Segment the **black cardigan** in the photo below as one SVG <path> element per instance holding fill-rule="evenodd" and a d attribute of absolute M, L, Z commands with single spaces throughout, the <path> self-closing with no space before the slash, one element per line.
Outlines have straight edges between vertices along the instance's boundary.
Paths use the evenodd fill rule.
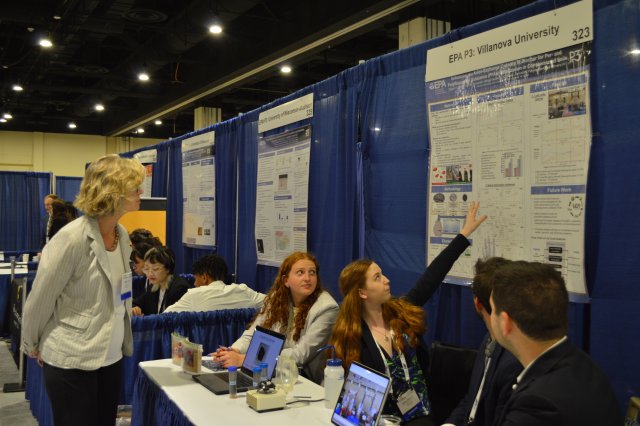
<path fill-rule="evenodd" d="M 173 275 L 173 278 L 164 296 L 163 303 L 163 307 L 159 313 L 158 311 L 159 291 L 154 292 L 148 291 L 133 301 L 133 306 L 137 306 L 140 307 L 144 315 L 148 315 L 161 313 L 165 309 L 178 301 L 187 291 L 191 287 L 186 279 L 179 276 Z"/>
<path fill-rule="evenodd" d="M 423 306 L 434 294 L 455 262 L 471 243 L 462 235 L 458 234 L 451 242 L 429 265 L 413 287 L 403 298 L 416 306 Z M 385 362 L 381 356 L 371 332 L 363 318 L 362 323 L 362 330 L 360 362 L 386 375 Z M 429 350 L 421 337 L 420 343 L 416 350 L 419 365 L 426 378 L 428 372 L 429 358 Z"/>

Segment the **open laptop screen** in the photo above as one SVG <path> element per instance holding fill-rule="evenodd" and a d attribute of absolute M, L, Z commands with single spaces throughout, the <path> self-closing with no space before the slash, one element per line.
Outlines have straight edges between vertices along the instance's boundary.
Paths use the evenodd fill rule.
<path fill-rule="evenodd" d="M 389 377 L 359 363 L 353 361 L 348 372 L 332 415 L 331 422 L 336 425 L 349 426 L 358 425 L 375 426 L 383 408 L 390 385 Z"/>
<path fill-rule="evenodd" d="M 273 377 L 273 373 L 276 365 L 276 360 L 279 355 L 284 344 L 284 336 L 277 332 L 258 326 L 257 325 L 253 335 L 242 366 L 243 370 L 250 372 L 262 362 L 268 362 L 268 378 Z"/>

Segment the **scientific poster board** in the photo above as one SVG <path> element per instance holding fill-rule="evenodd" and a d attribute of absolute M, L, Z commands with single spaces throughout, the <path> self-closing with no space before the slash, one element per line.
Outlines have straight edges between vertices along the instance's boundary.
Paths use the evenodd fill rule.
<path fill-rule="evenodd" d="M 589 65 L 593 32 L 592 1 L 583 1 L 428 51 L 426 75 L 426 95 L 431 149 L 429 171 L 427 262 L 431 262 L 461 229 L 470 200 L 481 201 L 481 212 L 490 218 L 472 236 L 472 246 L 454 266 L 448 278 L 450 283 L 469 284 L 476 259 L 494 256 L 550 263 L 561 272 L 574 296 L 587 296 L 584 269 L 584 234 L 587 175 L 591 140 L 591 111 L 589 93 Z"/>
<path fill-rule="evenodd" d="M 284 258 L 294 251 L 307 251 L 307 241 L 308 193 L 311 137 L 311 126 L 307 125 L 291 131 L 259 139 L 255 231 L 258 263 L 278 267 Z"/>
<path fill-rule="evenodd" d="M 183 232 L 182 243 L 191 247 L 213 249 L 215 245 L 215 133 L 212 131 L 182 140 L 183 203 Z"/>
<path fill-rule="evenodd" d="M 138 159 L 146 168 L 146 176 L 142 186 L 143 191 L 143 195 L 147 197 L 151 197 L 152 193 L 153 171 L 154 165 L 157 161 L 157 149 L 148 150 L 137 152 L 139 153 L 134 154 L 134 158 Z"/>
<path fill-rule="evenodd" d="M 134 212 L 128 212 L 120 219 L 119 223 L 125 227 L 129 233 L 136 229 L 141 228 L 149 230 L 154 236 L 159 238 L 163 244 L 166 244 L 166 198 L 157 197 L 155 198 L 147 197 L 141 199 L 141 205 L 139 210 Z"/>

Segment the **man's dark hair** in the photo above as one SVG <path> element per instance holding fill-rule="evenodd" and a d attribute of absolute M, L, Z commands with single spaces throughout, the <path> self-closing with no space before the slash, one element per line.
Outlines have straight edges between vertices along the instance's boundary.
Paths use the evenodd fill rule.
<path fill-rule="evenodd" d="M 496 313 L 506 312 L 526 335 L 535 340 L 542 341 L 560 338 L 567 334 L 568 322 L 568 293 L 562 276 L 553 266 L 536 262 L 517 261 L 501 267 L 495 272 L 492 297 Z"/>
<path fill-rule="evenodd" d="M 215 281 L 222 281 L 226 283 L 228 271 L 225 260 L 219 256 L 214 254 L 210 254 L 202 257 L 193 263 L 192 270 L 193 274 L 200 274 L 198 275 L 207 274 Z"/>
<path fill-rule="evenodd" d="M 140 239 L 135 242 L 134 243 L 132 239 L 132 247 L 131 260 L 136 261 L 135 257 L 140 259 L 144 259 L 147 252 L 151 249 L 155 247 L 162 247 L 162 242 L 156 237 L 150 237 L 152 238 Z"/>
<path fill-rule="evenodd" d="M 150 231 L 146 229 L 142 228 L 138 228 L 134 230 L 128 235 L 133 245 L 139 244 L 138 243 L 149 239 L 154 238 L 154 237 Z M 142 258 L 145 255 L 143 254 L 144 255 L 140 257 Z"/>
<path fill-rule="evenodd" d="M 472 286 L 471 285 L 472 292 L 482 305 L 488 314 L 491 314 L 490 297 L 493 287 L 493 283 L 494 275 L 497 269 L 511 262 L 510 260 L 500 257 L 492 257 L 485 260 L 479 259 L 478 260 L 475 265 L 475 274 Z"/>

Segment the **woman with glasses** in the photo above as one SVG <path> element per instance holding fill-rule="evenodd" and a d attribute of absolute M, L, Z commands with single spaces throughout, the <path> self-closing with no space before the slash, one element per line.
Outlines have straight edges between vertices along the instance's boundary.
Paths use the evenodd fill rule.
<path fill-rule="evenodd" d="M 143 271 L 152 287 L 151 289 L 138 298 L 134 300 L 132 313 L 136 316 L 162 313 L 166 308 L 179 300 L 187 291 L 190 287 L 189 283 L 183 278 L 173 274 L 175 264 L 173 252 L 167 247 L 154 247 L 147 251 L 144 257 L 145 264 Z"/>
<path fill-rule="evenodd" d="M 151 236 L 149 237 L 139 237 L 141 236 L 135 232 L 139 230 L 134 230 L 130 235 L 132 251 L 131 256 L 131 267 L 132 271 L 135 276 L 145 276 L 144 271 L 145 263 L 144 258 L 146 253 L 151 249 L 155 247 L 162 247 L 162 243 L 159 238 Z"/>
<path fill-rule="evenodd" d="M 113 425 L 116 414 L 122 374 L 122 358 L 133 353 L 133 340 L 131 328 L 131 273 L 128 262 L 131 250 L 127 230 L 117 222 L 125 213 L 138 210 L 140 206 L 141 185 L 146 175 L 145 169 L 137 160 L 121 158 L 117 155 L 107 155 L 91 163 L 85 172 L 75 204 L 85 214 L 63 227 L 44 247 L 32 291 L 27 299 L 22 322 L 23 351 L 36 358 L 43 368 L 44 380 L 56 425 Z"/>

